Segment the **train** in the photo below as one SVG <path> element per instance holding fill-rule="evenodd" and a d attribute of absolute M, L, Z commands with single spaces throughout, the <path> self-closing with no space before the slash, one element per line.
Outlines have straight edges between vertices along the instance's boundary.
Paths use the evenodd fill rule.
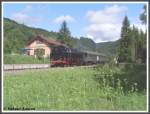
<path fill-rule="evenodd" d="M 55 46 L 57 47 L 53 47 L 52 50 L 50 57 L 50 61 L 51 67 L 61 66 L 65 67 L 63 66 L 72 66 L 77 65 L 77 66 L 81 65 L 85 65 L 100 64 L 100 63 L 102 64 L 106 62 L 107 60 L 107 59 L 106 55 L 96 52 L 88 51 L 82 51 L 77 49 L 71 48 L 64 46 Z"/>

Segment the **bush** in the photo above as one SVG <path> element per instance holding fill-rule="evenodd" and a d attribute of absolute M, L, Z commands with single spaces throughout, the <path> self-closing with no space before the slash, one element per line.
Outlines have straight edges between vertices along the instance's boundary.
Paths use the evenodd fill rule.
<path fill-rule="evenodd" d="M 94 79 L 99 83 L 101 88 L 103 88 L 105 84 L 105 86 L 113 87 L 115 89 L 121 88 L 124 93 L 132 92 L 137 91 L 144 91 L 146 88 L 146 65 L 136 64 L 124 64 L 124 67 L 120 68 L 116 67 L 111 67 L 107 64 L 100 68 L 95 69 L 99 72 L 97 74 L 96 72 Z"/>
<path fill-rule="evenodd" d="M 45 51 L 44 49 L 36 49 L 35 52 L 36 57 L 40 60 L 42 60 L 44 55 Z"/>

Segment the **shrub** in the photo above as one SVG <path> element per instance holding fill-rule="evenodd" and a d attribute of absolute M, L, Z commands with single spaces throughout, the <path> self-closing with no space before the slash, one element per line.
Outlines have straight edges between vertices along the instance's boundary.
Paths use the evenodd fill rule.
<path fill-rule="evenodd" d="M 45 51 L 44 49 L 36 49 L 35 52 L 36 57 L 40 60 L 42 60 L 44 55 Z"/>
<path fill-rule="evenodd" d="M 97 73 L 96 73 L 94 78 L 99 84 L 101 89 L 102 88 L 106 86 L 112 87 L 117 90 L 119 89 L 125 93 L 139 91 L 144 91 L 146 88 L 146 65 L 136 64 L 127 64 L 122 68 L 115 67 L 111 67 L 107 64 L 100 68 L 95 69 L 99 72 Z"/>

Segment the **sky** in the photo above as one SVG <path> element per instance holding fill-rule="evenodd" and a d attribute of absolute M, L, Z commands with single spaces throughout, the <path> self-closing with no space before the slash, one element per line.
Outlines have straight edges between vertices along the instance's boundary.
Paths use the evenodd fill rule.
<path fill-rule="evenodd" d="M 114 41 L 119 39 L 120 38 L 120 34 L 123 18 L 124 20 L 125 15 L 127 15 L 129 19 L 131 26 L 134 24 L 137 27 L 144 30 L 146 26 L 141 24 L 141 21 L 139 20 L 139 16 L 143 11 L 143 7 L 145 3 L 93 3 L 49 3 L 40 3 L 42 2 L 36 3 L 9 3 L 5 2 L 7 3 L 3 3 L 3 17 L 11 19 L 21 24 L 24 24 L 31 27 L 40 28 L 50 31 L 53 31 L 58 32 L 60 28 L 63 21 L 66 21 L 72 36 L 78 38 L 83 37 L 87 37 L 91 39 L 97 43 L 101 42 Z"/>

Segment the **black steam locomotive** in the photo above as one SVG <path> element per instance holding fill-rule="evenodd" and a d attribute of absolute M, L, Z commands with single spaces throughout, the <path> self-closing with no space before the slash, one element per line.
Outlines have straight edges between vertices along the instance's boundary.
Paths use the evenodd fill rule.
<path fill-rule="evenodd" d="M 106 56 L 103 54 L 102 54 L 95 52 L 86 51 L 82 51 L 75 49 L 64 46 L 56 46 L 58 47 L 53 47 L 52 50 L 50 58 L 51 66 L 67 66 L 80 65 L 84 65 L 95 64 L 102 63 L 106 62 Z"/>

